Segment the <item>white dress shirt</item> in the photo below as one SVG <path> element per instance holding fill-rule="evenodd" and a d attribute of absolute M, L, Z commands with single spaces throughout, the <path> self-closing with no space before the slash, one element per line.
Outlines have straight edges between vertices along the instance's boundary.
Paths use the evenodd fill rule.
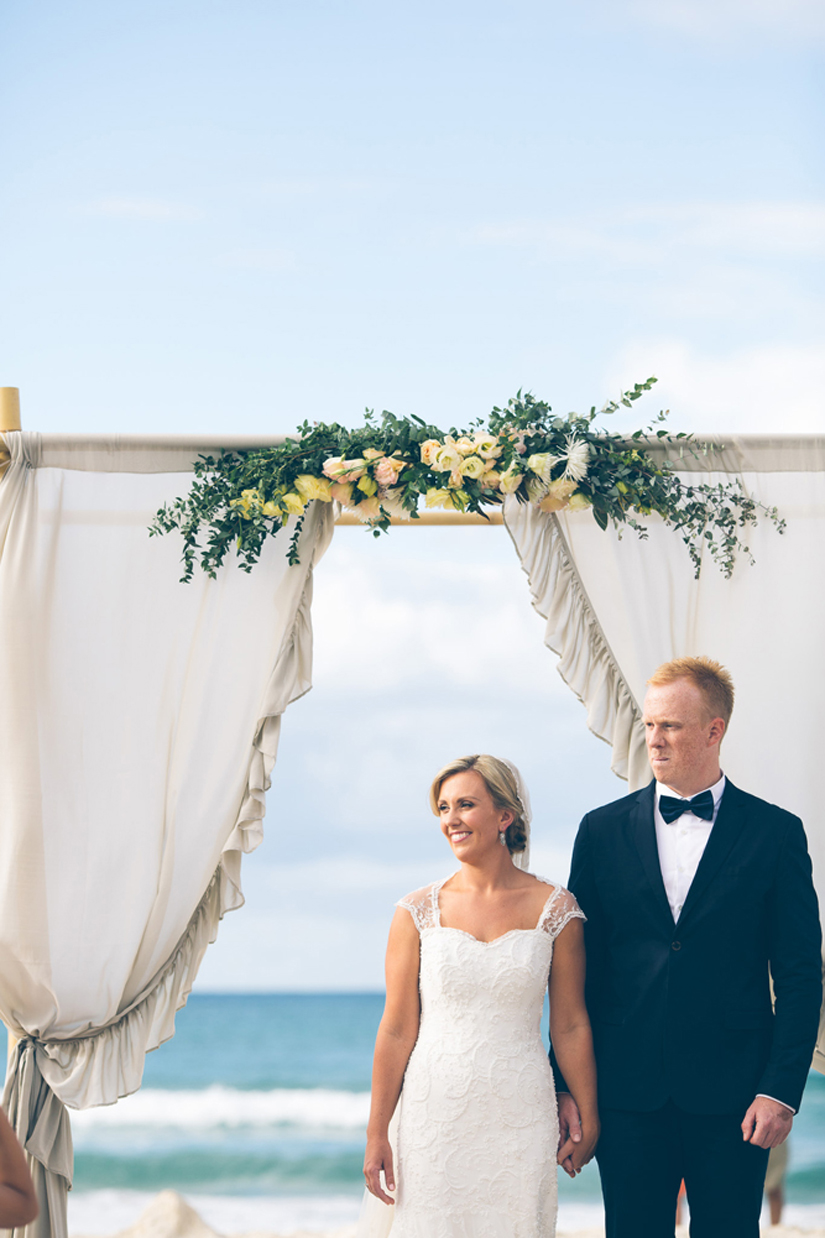
<path fill-rule="evenodd" d="M 717 815 L 726 780 L 723 773 L 721 777 L 710 789 L 714 803 L 713 820 L 707 821 L 697 816 L 691 811 L 687 811 L 670 824 L 665 822 L 659 807 L 660 795 L 665 794 L 678 799 L 693 798 L 682 796 L 665 785 L 657 782 L 654 814 L 659 860 L 665 889 L 674 919 L 678 920 L 688 892 L 694 878 Z"/>
<path fill-rule="evenodd" d="M 682 796 L 664 784 L 656 783 L 654 815 L 659 860 L 665 890 L 674 920 L 678 920 L 718 813 L 726 779 L 723 773 L 721 778 L 709 788 L 714 800 L 713 819 L 708 821 L 696 816 L 692 811 L 687 811 L 670 824 L 666 823 L 660 812 L 659 799 L 663 793 L 679 799 L 694 798 Z M 782 1101 L 777 1101 L 795 1114 L 795 1110 Z"/>

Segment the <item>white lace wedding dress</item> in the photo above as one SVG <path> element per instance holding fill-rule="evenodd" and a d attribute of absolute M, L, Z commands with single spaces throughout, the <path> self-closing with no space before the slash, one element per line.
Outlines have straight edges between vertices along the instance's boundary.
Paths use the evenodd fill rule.
<path fill-rule="evenodd" d="M 394 1124 L 397 1171 L 396 1204 L 389 1207 L 368 1194 L 362 1212 L 357 1238 L 501 1238 L 554 1238 L 557 1209 L 556 1161 L 558 1125 L 553 1077 L 539 1029 L 555 939 L 571 918 L 584 916 L 570 891 L 553 885 L 535 929 L 511 931 L 487 943 L 440 923 L 439 893 L 443 880 L 410 895 L 399 902 L 413 917 L 421 937 L 421 1019 L 419 1035 L 408 1064 Z"/>

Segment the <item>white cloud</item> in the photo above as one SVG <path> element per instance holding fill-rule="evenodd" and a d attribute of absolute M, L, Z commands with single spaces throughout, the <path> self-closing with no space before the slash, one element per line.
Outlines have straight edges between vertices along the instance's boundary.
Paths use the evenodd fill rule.
<path fill-rule="evenodd" d="M 814 202 L 765 202 L 723 203 L 697 202 L 636 207 L 594 213 L 583 219 L 524 219 L 481 225 L 471 232 L 470 239 L 481 245 L 529 248 L 544 260 L 553 261 L 591 258 L 626 265 L 645 265 L 653 268 L 681 253 L 694 259 L 697 253 L 743 255 L 764 259 L 822 258 L 825 254 L 825 205 Z"/>
<path fill-rule="evenodd" d="M 751 433 L 822 433 L 825 428 L 825 347 L 810 344 L 776 343 L 747 347 L 719 356 L 709 355 L 681 339 L 655 339 L 631 343 L 621 351 L 607 378 L 611 389 L 616 389 L 627 374 L 655 373 L 659 379 L 655 395 L 660 405 L 670 407 L 674 429 Z"/>
<path fill-rule="evenodd" d="M 384 698 L 405 686 L 427 686 L 439 695 L 450 689 L 476 689 L 482 696 L 494 679 L 529 695 L 545 691 L 553 660 L 541 644 L 542 624 L 530 605 L 527 581 L 519 569 L 514 550 L 511 563 L 463 563 L 457 560 L 405 558 L 403 539 L 420 537 L 418 530 L 393 530 L 397 556 L 379 568 L 354 551 L 329 560 L 317 573 L 315 607 L 315 679 L 335 691 L 356 692 L 366 698 Z M 547 666 L 548 674 L 537 679 L 535 661 Z M 496 538 L 495 529 L 485 535 Z"/>
<path fill-rule="evenodd" d="M 187 205 L 166 200 L 139 196 L 124 196 L 112 195 L 99 199 L 88 206 L 88 212 L 95 215 L 115 218 L 141 220 L 151 222 L 186 222 L 202 218 L 203 213 L 198 209 Z"/>
<path fill-rule="evenodd" d="M 706 40 L 727 40 L 733 36 L 768 35 L 783 40 L 800 40 L 825 36 L 825 9 L 819 0 L 629 0 L 626 9 L 630 16 L 644 23 Z"/>

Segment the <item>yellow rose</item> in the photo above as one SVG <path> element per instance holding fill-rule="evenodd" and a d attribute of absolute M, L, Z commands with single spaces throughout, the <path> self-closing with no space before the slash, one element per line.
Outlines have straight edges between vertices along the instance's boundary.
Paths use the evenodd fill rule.
<path fill-rule="evenodd" d="M 462 457 L 456 448 L 454 443 L 448 438 L 443 445 L 438 447 L 429 466 L 435 471 L 444 472 L 451 472 L 458 469 L 462 462 Z"/>
<path fill-rule="evenodd" d="M 357 488 L 363 492 L 368 498 L 376 495 L 378 488 L 377 484 L 373 478 L 365 474 L 357 482 Z"/>
<path fill-rule="evenodd" d="M 500 488 L 503 494 L 508 494 L 515 493 L 518 489 L 522 481 L 523 475 L 512 462 L 505 471 L 501 474 L 500 481 Z"/>
<path fill-rule="evenodd" d="M 287 513 L 297 515 L 302 513 L 304 509 L 304 503 L 297 492 L 292 491 L 284 494 L 281 501 Z"/>
<path fill-rule="evenodd" d="M 304 501 L 319 500 L 325 502 L 330 502 L 332 498 L 330 483 L 326 478 L 317 478 L 308 474 L 297 476 L 294 482 L 295 489 Z"/>
<path fill-rule="evenodd" d="M 569 511 L 575 511 L 584 510 L 592 506 L 592 500 L 581 491 L 576 491 L 570 498 L 568 505 Z"/>
<path fill-rule="evenodd" d="M 466 457 L 460 467 L 460 471 L 463 475 L 472 479 L 477 479 L 481 477 L 485 471 L 486 466 L 484 461 L 477 455 L 471 455 Z"/>
<path fill-rule="evenodd" d="M 230 507 L 237 509 L 241 517 L 245 519 L 250 519 L 249 509 L 249 505 L 248 501 L 241 498 L 230 500 Z"/>
<path fill-rule="evenodd" d="M 557 463 L 559 458 L 549 453 L 536 453 L 529 456 L 527 460 L 527 467 L 547 484 L 551 481 L 552 468 Z"/>
<path fill-rule="evenodd" d="M 272 517 L 280 517 L 282 514 L 282 508 L 275 502 L 271 500 L 265 503 L 262 508 L 262 512 L 265 516 Z"/>
<path fill-rule="evenodd" d="M 260 494 L 257 488 L 250 488 L 242 491 L 241 497 L 230 501 L 230 506 L 240 509 L 241 514 L 246 518 L 249 518 L 251 508 L 257 507 L 261 508 L 261 499 Z"/>
<path fill-rule="evenodd" d="M 498 458 L 502 450 L 497 437 L 485 432 L 478 432 L 474 437 L 475 451 L 486 460 L 492 460 Z"/>
<path fill-rule="evenodd" d="M 440 507 L 447 507 L 452 506 L 451 499 L 451 491 L 445 488 L 440 489 L 432 488 L 426 492 L 425 499 L 425 506 L 429 508 Z"/>

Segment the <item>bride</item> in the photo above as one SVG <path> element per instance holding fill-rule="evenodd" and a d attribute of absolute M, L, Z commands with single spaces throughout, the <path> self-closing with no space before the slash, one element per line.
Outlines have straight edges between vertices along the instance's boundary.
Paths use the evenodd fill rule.
<path fill-rule="evenodd" d="M 515 766 L 486 754 L 456 759 L 439 772 L 431 787 L 430 802 L 460 866 L 456 874 L 402 898 L 391 925 L 386 961 L 387 1000 L 377 1036 L 364 1172 L 368 1190 L 358 1230 L 359 1238 L 432 1238 L 553 1238 L 557 1207 L 556 1160 L 574 1177 L 593 1154 L 598 1135 L 595 1071 L 590 1028 L 584 1002 L 583 914 L 569 891 L 524 872 L 530 815 L 527 796 Z M 549 977 L 551 1039 L 559 1066 L 581 1113 L 582 1131 L 577 1143 L 566 1131 L 561 1147 L 552 1072 L 540 1037 L 540 1017 Z"/>

